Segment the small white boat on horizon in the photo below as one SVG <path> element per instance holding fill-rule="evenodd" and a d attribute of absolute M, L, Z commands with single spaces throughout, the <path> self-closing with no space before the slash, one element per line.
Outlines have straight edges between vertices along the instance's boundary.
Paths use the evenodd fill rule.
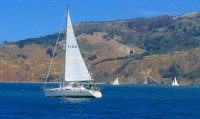
<path fill-rule="evenodd" d="M 119 81 L 118 76 L 112 83 L 112 85 L 119 85 Z"/>
<path fill-rule="evenodd" d="M 177 83 L 176 77 L 175 77 L 172 83 L 172 86 L 179 86 L 178 81 Z"/>

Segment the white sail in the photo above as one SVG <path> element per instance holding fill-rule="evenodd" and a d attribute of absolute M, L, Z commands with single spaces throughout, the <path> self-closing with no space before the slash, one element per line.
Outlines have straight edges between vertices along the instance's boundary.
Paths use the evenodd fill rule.
<path fill-rule="evenodd" d="M 174 85 L 179 85 L 177 82 L 176 78 L 175 76 Z"/>
<path fill-rule="evenodd" d="M 144 84 L 148 84 L 148 81 L 146 76 L 145 75 L 145 79 L 143 83 Z"/>
<path fill-rule="evenodd" d="M 79 47 L 76 40 L 74 32 L 71 21 L 69 11 L 68 9 L 67 18 L 66 38 L 65 49 L 65 66 L 64 77 L 65 81 L 74 81 L 72 82 L 79 81 L 87 81 L 92 80 L 91 76 L 85 64 L 82 56 L 80 52 Z"/>
<path fill-rule="evenodd" d="M 174 85 L 174 81 L 173 79 L 172 86 Z"/>
<path fill-rule="evenodd" d="M 118 77 L 117 77 L 112 84 L 115 85 L 119 85 L 119 82 Z"/>
<path fill-rule="evenodd" d="M 172 86 L 179 86 L 179 84 L 177 82 L 176 77 L 175 77 L 172 83 Z"/>

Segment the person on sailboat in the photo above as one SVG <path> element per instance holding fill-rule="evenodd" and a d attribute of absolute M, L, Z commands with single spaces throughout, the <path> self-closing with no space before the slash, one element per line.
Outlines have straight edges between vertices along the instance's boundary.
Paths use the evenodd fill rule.
<path fill-rule="evenodd" d="M 89 84 L 89 90 L 93 90 L 93 88 L 92 84 Z"/>

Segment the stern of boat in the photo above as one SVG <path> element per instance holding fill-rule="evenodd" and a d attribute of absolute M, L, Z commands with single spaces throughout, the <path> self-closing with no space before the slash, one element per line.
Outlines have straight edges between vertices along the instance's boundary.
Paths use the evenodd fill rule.
<path fill-rule="evenodd" d="M 96 98 L 101 98 L 102 97 L 102 93 L 100 91 L 90 90 L 88 91 Z"/>

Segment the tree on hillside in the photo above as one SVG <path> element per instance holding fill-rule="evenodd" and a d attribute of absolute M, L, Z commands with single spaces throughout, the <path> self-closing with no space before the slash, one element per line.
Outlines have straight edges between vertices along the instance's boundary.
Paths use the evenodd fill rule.
<path fill-rule="evenodd" d="M 21 41 L 19 41 L 18 40 L 17 45 L 19 48 L 23 48 L 25 46 L 25 42 Z"/>
<path fill-rule="evenodd" d="M 180 76 L 180 72 L 178 70 L 176 65 L 174 64 L 172 64 L 169 69 L 170 74 L 171 72 L 171 77 L 179 77 Z"/>
<path fill-rule="evenodd" d="M 3 45 L 6 45 L 8 43 L 6 39 L 4 42 L 3 40 Z"/>
<path fill-rule="evenodd" d="M 170 69 L 160 69 L 159 72 L 162 76 L 164 78 L 170 78 L 184 76 L 185 75 L 184 72 L 180 70 L 176 64 L 172 64 L 169 68 Z"/>

